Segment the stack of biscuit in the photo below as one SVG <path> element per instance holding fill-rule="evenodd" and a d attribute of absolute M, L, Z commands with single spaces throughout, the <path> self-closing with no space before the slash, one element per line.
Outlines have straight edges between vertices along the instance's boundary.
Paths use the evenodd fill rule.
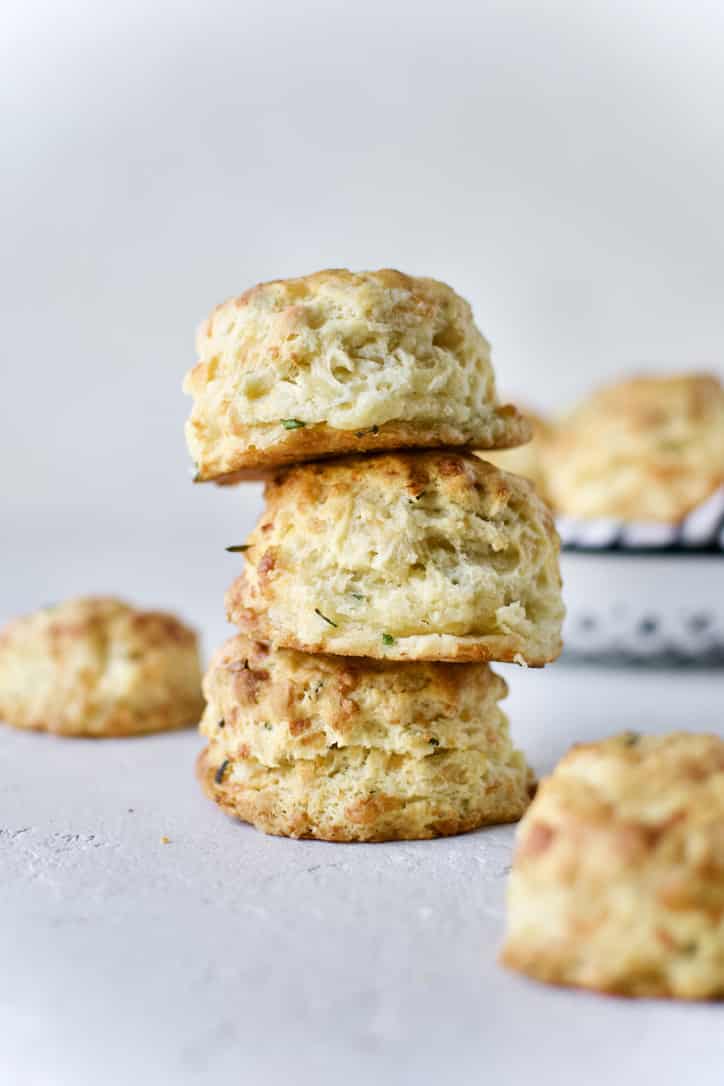
<path fill-rule="evenodd" d="M 443 283 L 385 271 L 366 273 L 333 271 L 262 285 L 218 307 L 198 333 L 199 360 L 184 382 L 195 401 L 186 431 L 199 482 L 266 478 L 266 509 L 243 549 L 245 566 L 226 596 L 227 615 L 240 632 L 216 653 L 204 681 L 207 706 L 200 729 L 209 742 L 198 763 L 203 789 L 224 809 L 272 834 L 350 841 L 430 838 L 520 818 L 529 801 L 534 776 L 511 742 L 507 719 L 499 707 L 507 686 L 488 666 L 495 659 L 539 667 L 559 655 L 562 617 L 557 537 L 549 510 L 526 480 L 497 469 L 470 451 L 518 446 L 530 438 L 529 426 L 513 407 L 498 404 L 489 347 L 464 300 Z"/>

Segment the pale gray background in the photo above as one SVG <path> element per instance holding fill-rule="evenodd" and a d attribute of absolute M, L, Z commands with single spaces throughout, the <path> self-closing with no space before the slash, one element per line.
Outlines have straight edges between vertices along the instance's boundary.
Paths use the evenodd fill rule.
<path fill-rule="evenodd" d="M 225 633 L 222 592 L 241 564 L 222 547 L 243 539 L 260 505 L 258 488 L 192 488 L 182 434 L 181 375 L 194 362 L 193 331 L 214 303 L 258 280 L 339 264 L 359 268 L 387 265 L 444 278 L 469 297 L 494 350 L 501 388 L 533 405 L 555 410 L 599 380 L 633 368 L 720 367 L 724 276 L 724 9 L 719 3 L 313 2 L 79 3 L 5 0 L 0 28 L 2 281 L 0 618 L 82 591 L 110 591 L 177 609 L 200 627 L 208 651 Z M 545 990 L 504 974 L 495 965 L 512 831 L 502 828 L 447 842 L 350 848 L 271 840 L 222 818 L 191 783 L 194 733 L 95 745 L 6 732 L 0 743 L 0 1081 L 17 1086 L 148 1086 L 228 1082 L 561 1083 L 720 1083 L 724 1039 L 719 1009 L 625 1003 Z M 573 740 L 626 727 L 716 727 L 724 700 L 723 675 L 642 675 L 573 671 L 562 664 L 538 674 L 509 670 L 513 732 L 544 772 Z"/>

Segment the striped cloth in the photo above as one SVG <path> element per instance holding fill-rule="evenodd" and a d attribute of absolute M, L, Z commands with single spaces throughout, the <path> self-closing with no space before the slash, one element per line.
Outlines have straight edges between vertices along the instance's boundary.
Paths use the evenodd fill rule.
<path fill-rule="evenodd" d="M 556 521 L 563 549 L 573 551 L 624 550 L 628 552 L 687 552 L 724 553 L 724 487 L 723 486 L 679 524 L 670 524 L 655 522 L 629 522 L 612 519 L 580 519 L 559 516 Z"/>

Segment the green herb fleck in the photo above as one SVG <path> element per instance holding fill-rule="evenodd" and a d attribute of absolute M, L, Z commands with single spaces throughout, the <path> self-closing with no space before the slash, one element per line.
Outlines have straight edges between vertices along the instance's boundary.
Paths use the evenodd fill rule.
<path fill-rule="evenodd" d="M 624 733 L 623 737 L 623 741 L 625 746 L 630 747 L 637 745 L 641 738 L 641 734 L 631 731 Z"/>
<path fill-rule="evenodd" d="M 434 737 L 430 737 L 428 741 L 429 741 L 430 745 L 437 747 L 441 744 L 438 738 Z"/>
<path fill-rule="evenodd" d="M 225 726 L 225 721 L 226 720 L 222 719 L 218 722 L 217 727 L 220 728 L 224 728 Z"/>
<path fill-rule="evenodd" d="M 218 768 L 215 774 L 214 780 L 216 784 L 221 784 L 223 780 L 226 771 L 230 763 L 228 759 L 225 759 Z"/>
<path fill-rule="evenodd" d="M 391 635 L 387 633 L 382 633 L 382 641 L 384 645 L 389 646 L 393 645 L 395 642 L 395 638 Z"/>
<path fill-rule="evenodd" d="M 244 552 L 250 548 L 251 544 L 239 544 L 237 545 L 231 545 L 226 547 L 225 550 L 230 553 L 240 553 Z"/>
<path fill-rule="evenodd" d="M 264 730 L 270 731 L 272 730 L 272 726 L 270 722 L 268 721 L 264 721 L 263 724 Z"/>
<path fill-rule="evenodd" d="M 363 601 L 365 597 L 361 594 L 355 592 L 351 592 L 353 593 L 350 593 L 353 598 L 359 601 Z"/>
<path fill-rule="evenodd" d="M 314 612 L 324 621 L 331 626 L 337 628 L 338 624 L 323 614 L 318 608 L 314 608 Z"/>
<path fill-rule="evenodd" d="M 367 434 L 377 435 L 379 431 L 379 426 L 375 425 L 367 429 L 364 429 L 356 432 L 356 436 L 359 438 L 369 435 Z"/>
<path fill-rule="evenodd" d="M 287 430 L 295 430 L 306 426 L 305 422 L 295 418 L 281 419 L 282 426 Z"/>

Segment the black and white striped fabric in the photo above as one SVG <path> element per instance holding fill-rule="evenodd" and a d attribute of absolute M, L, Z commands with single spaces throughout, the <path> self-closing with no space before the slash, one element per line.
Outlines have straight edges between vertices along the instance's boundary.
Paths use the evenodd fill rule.
<path fill-rule="evenodd" d="M 628 522 L 611 519 L 579 519 L 559 517 L 556 522 L 562 545 L 565 550 L 607 551 L 616 550 L 631 552 L 685 552 L 724 553 L 724 487 L 720 487 L 708 500 L 698 507 L 680 524 L 669 524 L 654 522 Z"/>

